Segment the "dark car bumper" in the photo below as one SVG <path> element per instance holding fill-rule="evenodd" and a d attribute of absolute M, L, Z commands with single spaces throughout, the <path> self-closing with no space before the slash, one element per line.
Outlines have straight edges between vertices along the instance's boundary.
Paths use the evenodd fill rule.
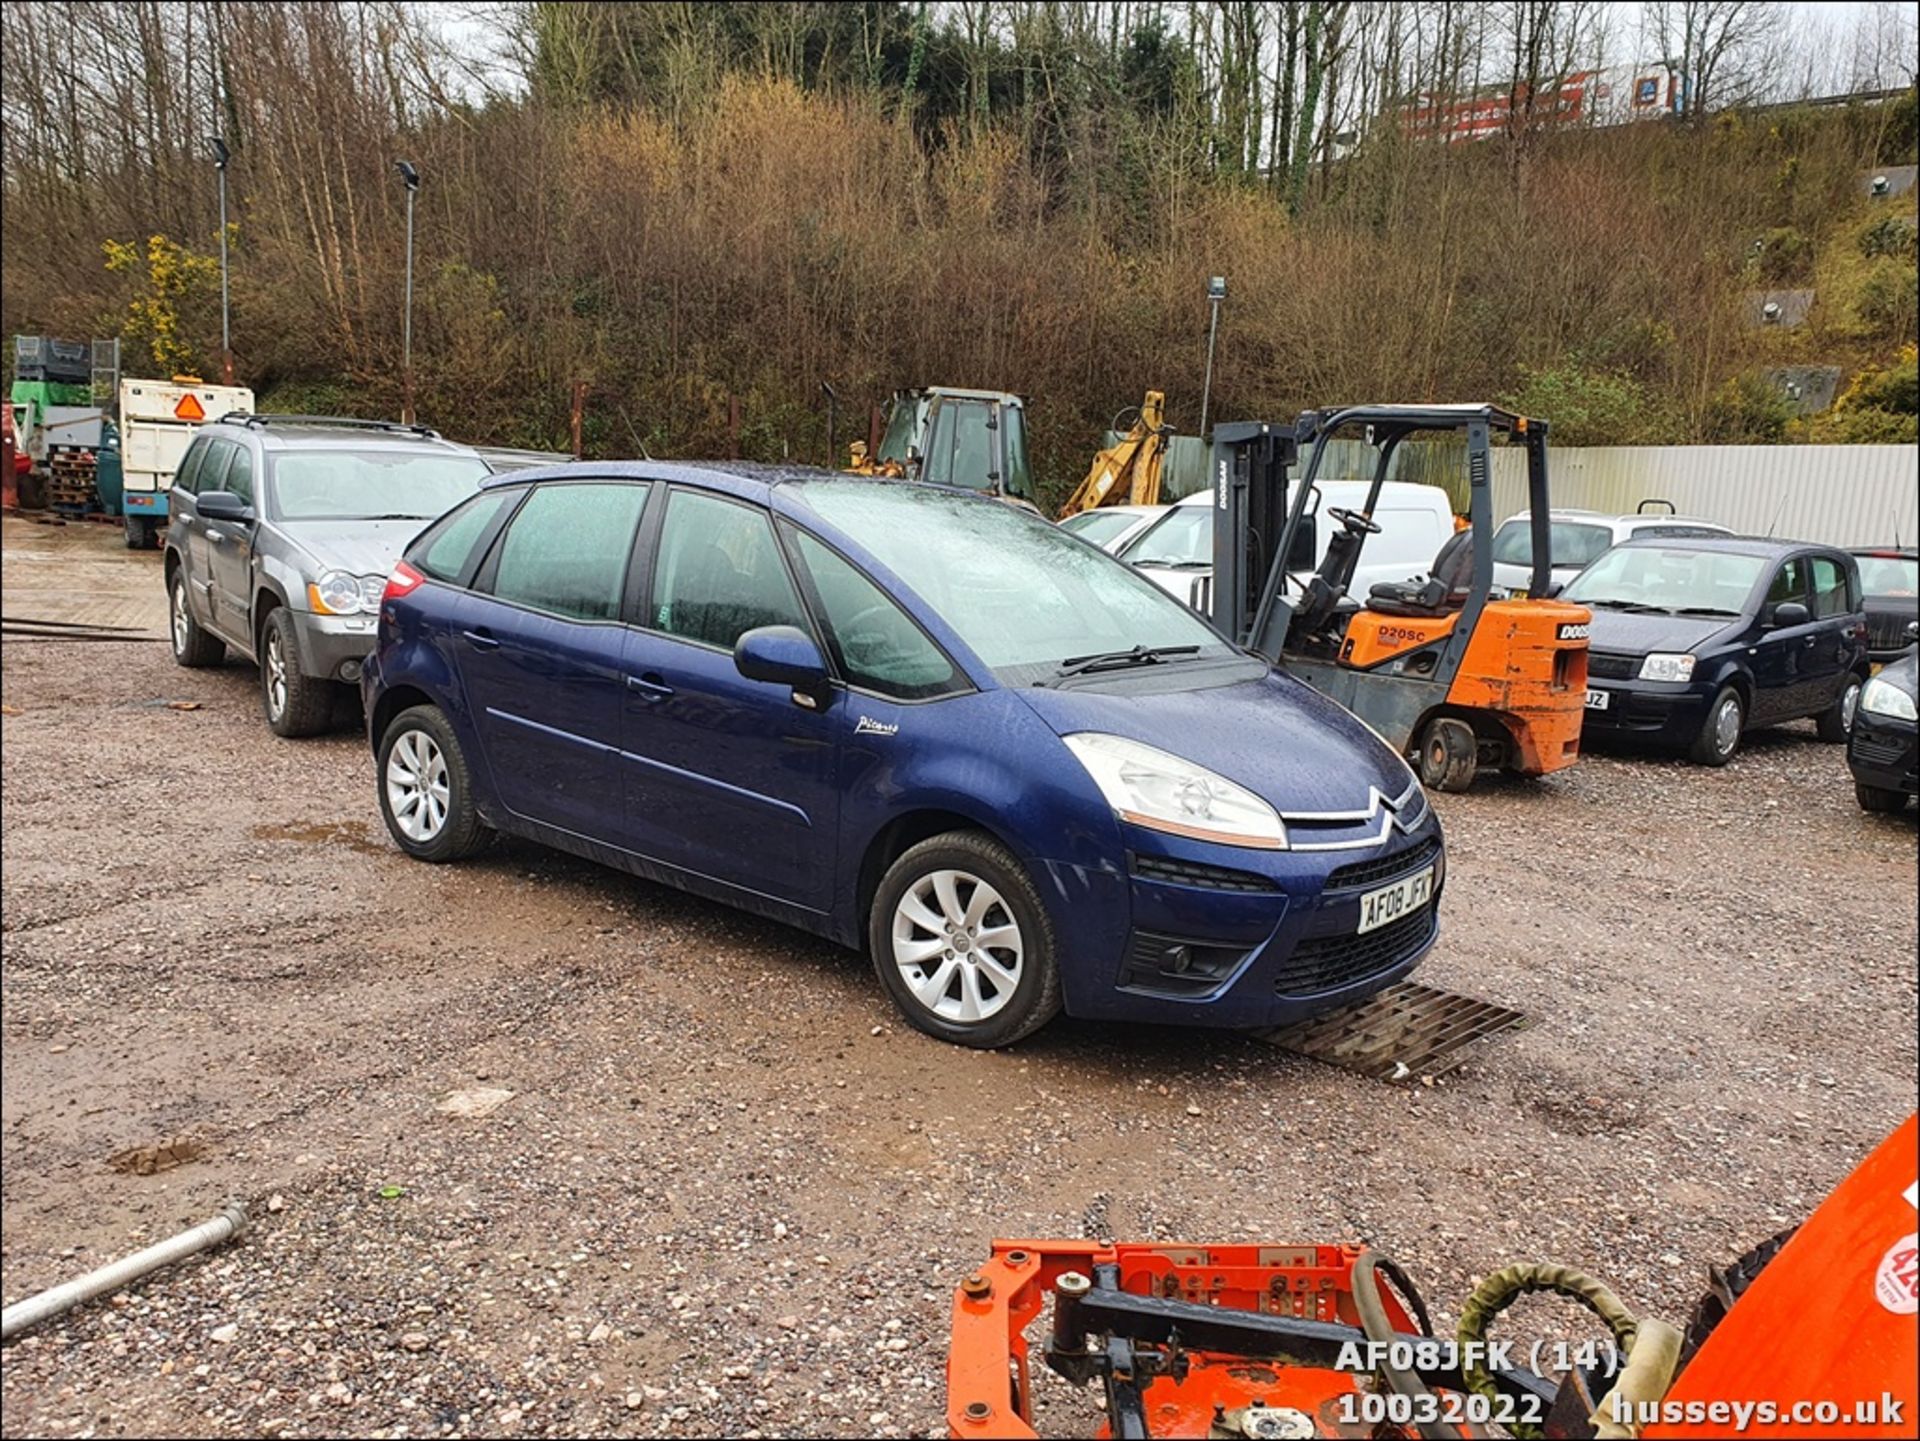
<path fill-rule="evenodd" d="M 1856 714 L 1848 745 L 1848 763 L 1856 783 L 1881 790 L 1920 794 L 1920 785 L 1916 773 L 1916 758 L 1920 748 L 1920 723 L 1859 710 Z"/>
<path fill-rule="evenodd" d="M 1366 998 L 1409 974 L 1429 952 L 1439 933 L 1438 906 L 1445 879 L 1444 842 L 1431 809 L 1410 832 L 1393 828 L 1378 845 L 1338 851 L 1251 851 L 1134 832 L 1125 876 L 1050 866 L 1056 894 L 1079 892 L 1074 909 L 1092 901 L 1101 913 L 1127 922 L 1063 937 L 1063 955 L 1070 1012 L 1090 1018 L 1241 1028 L 1281 1026 Z M 1433 869 L 1431 898 L 1407 915 L 1361 933 L 1362 897 Z"/>
<path fill-rule="evenodd" d="M 1686 746 L 1696 737 L 1715 693 L 1712 689 L 1680 683 L 1596 680 L 1588 679 L 1589 703 L 1583 715 L 1583 737 L 1633 738 L 1667 746 Z M 1605 696 L 1603 707 L 1592 704 L 1594 696 Z"/>

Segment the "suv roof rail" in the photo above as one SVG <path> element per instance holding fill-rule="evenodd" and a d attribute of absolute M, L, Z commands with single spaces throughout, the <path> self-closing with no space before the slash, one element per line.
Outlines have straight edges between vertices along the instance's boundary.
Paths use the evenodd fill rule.
<path fill-rule="evenodd" d="M 409 434 L 432 439 L 441 439 L 440 433 L 424 425 L 346 417 L 282 413 L 256 413 L 236 409 L 218 417 L 218 422 L 240 424 L 250 428 L 310 426 L 320 428 L 368 429 L 390 433 Z"/>

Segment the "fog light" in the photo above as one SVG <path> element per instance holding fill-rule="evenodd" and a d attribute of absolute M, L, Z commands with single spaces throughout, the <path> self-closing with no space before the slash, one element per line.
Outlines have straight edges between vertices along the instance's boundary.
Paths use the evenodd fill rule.
<path fill-rule="evenodd" d="M 362 671 L 362 662 L 358 660 L 350 660 L 343 663 L 339 668 L 339 675 L 342 680 L 349 683 L 356 683 L 360 678 Z"/>

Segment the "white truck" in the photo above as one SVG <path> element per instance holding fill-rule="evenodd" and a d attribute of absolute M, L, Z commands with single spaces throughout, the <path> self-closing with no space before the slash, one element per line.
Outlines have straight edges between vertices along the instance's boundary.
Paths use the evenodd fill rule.
<path fill-rule="evenodd" d="M 126 542 L 130 549 L 153 549 L 168 514 L 168 494 L 176 471 L 197 427 L 228 413 L 254 410 L 254 395 L 250 388 L 209 385 L 192 376 L 177 376 L 170 380 L 122 379 L 119 388 L 119 424 L 122 453 Z"/>

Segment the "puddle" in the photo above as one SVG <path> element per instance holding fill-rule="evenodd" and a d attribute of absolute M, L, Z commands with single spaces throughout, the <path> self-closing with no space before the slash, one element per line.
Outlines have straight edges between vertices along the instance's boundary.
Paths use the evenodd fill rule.
<path fill-rule="evenodd" d="M 327 845 L 341 845 L 358 852 L 372 854 L 385 854 L 388 847 L 368 838 L 366 823 L 359 821 L 337 821 L 324 823 L 305 823 L 281 825 L 263 824 L 252 827 L 249 835 L 258 840 L 306 842 Z"/>

